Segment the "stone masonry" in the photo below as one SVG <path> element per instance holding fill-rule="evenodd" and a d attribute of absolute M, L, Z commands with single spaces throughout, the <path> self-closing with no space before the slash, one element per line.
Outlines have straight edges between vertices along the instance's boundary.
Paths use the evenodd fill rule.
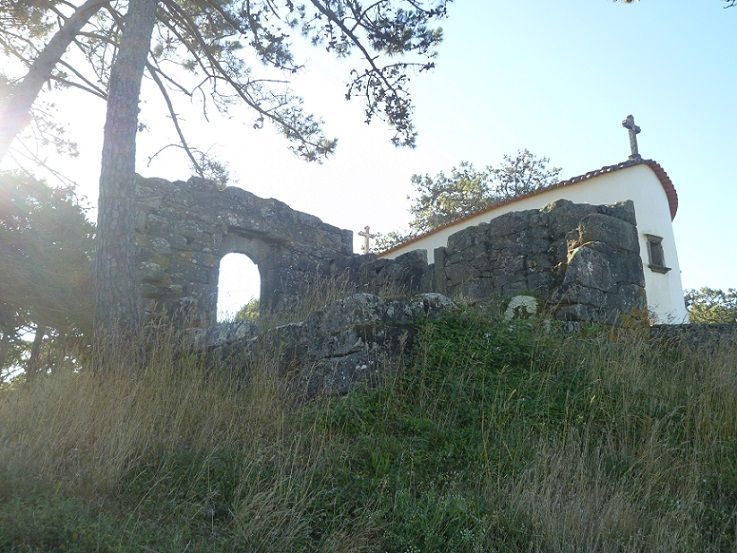
<path fill-rule="evenodd" d="M 192 177 L 188 182 L 169 182 L 162 179 L 138 179 L 138 216 L 136 224 L 141 291 L 143 308 L 148 315 L 162 311 L 170 315 L 185 314 L 195 326 L 208 326 L 216 322 L 217 288 L 220 261 L 224 255 L 235 252 L 247 255 L 258 267 L 261 277 L 261 304 L 265 310 L 288 301 L 298 293 L 303 282 L 314 274 L 317 268 L 337 256 L 352 255 L 352 233 L 324 223 L 314 216 L 293 210 L 282 202 L 272 199 L 262 199 L 247 191 L 232 186 L 220 191 L 212 182 Z"/>
<path fill-rule="evenodd" d="M 435 263 L 428 265 L 425 251 L 414 251 L 392 260 L 352 253 L 352 231 L 339 229 L 273 199 L 263 199 L 237 187 L 219 190 L 209 181 L 194 178 L 186 182 L 170 182 L 160 179 L 139 179 L 137 235 L 139 250 L 141 296 L 146 313 L 187 314 L 192 326 L 207 327 L 215 323 L 219 262 L 226 253 L 244 253 L 257 264 L 261 277 L 261 310 L 285 308 L 316 280 L 337 276 L 347 278 L 356 292 L 409 295 L 432 292 L 475 301 L 528 293 L 543 301 L 551 315 L 562 320 L 616 322 L 622 313 L 646 311 L 643 268 L 640 259 L 634 208 L 630 201 L 611 206 L 576 204 L 562 199 L 541 209 L 506 214 L 484 224 L 464 229 L 449 237 L 448 247 L 435 250 Z"/>
<path fill-rule="evenodd" d="M 449 237 L 447 248 L 436 248 L 433 281 L 433 290 L 450 296 L 481 300 L 495 295 L 505 297 L 526 294 L 542 299 L 556 318 L 566 320 L 615 322 L 621 313 L 646 310 L 644 275 L 640 255 L 633 202 L 626 202 L 610 206 L 596 206 L 559 200 L 539 210 L 529 210 L 505 214 L 487 223 L 465 229 Z"/>

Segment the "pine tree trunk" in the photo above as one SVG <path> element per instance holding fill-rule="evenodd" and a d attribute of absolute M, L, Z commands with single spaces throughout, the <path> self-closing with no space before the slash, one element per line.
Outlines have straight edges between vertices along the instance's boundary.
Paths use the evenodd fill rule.
<path fill-rule="evenodd" d="M 0 385 L 2 382 L 2 372 L 6 367 L 7 360 L 9 354 L 10 346 L 6 337 L 0 333 Z"/>
<path fill-rule="evenodd" d="M 137 290 L 135 281 L 136 273 L 134 225 L 135 221 L 135 173 L 136 139 L 141 83 L 156 17 L 157 0 L 130 0 L 125 20 L 119 51 L 111 69 L 101 168 L 96 245 L 96 284 L 95 332 L 97 346 L 123 345 L 137 333 L 140 317 Z"/>
<path fill-rule="evenodd" d="M 42 342 L 47 330 L 45 326 L 39 323 L 36 328 L 26 371 L 26 380 L 29 381 L 33 380 L 38 374 L 41 368 L 40 359 Z"/>
<path fill-rule="evenodd" d="M 89 20 L 108 0 L 87 0 L 83 5 L 76 9 L 51 39 L 31 65 L 26 75 L 20 83 L 14 90 L 11 97 L 0 113 L 0 161 L 4 158 L 12 142 L 29 121 L 30 110 L 45 82 L 49 80 L 53 70 L 75 37 Z"/>

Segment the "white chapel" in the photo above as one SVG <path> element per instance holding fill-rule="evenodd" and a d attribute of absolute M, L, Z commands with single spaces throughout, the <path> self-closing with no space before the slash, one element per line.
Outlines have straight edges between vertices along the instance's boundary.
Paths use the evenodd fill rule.
<path fill-rule="evenodd" d="M 630 131 L 631 156 L 627 161 L 595 170 L 529 193 L 494 203 L 456 220 L 414 237 L 381 253 L 380 257 L 391 259 L 413 250 L 426 250 L 429 264 L 434 262 L 434 248 L 447 246 L 448 237 L 464 228 L 487 222 L 506 213 L 531 209 L 539 209 L 556 200 L 565 199 L 576 203 L 607 204 L 630 200 L 634 203 L 642 261 L 645 275 L 645 287 L 648 308 L 654 323 L 682 323 L 688 321 L 672 224 L 678 210 L 678 197 L 673 183 L 661 165 L 654 160 L 642 159 L 637 150 L 636 135 L 639 131 L 630 115 L 622 124 Z"/>

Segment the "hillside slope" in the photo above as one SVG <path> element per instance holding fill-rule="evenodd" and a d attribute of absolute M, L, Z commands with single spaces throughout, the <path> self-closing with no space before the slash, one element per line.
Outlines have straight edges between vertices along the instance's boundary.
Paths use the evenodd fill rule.
<path fill-rule="evenodd" d="M 297 402 L 288 375 L 279 376 L 266 353 L 246 384 L 231 374 L 208 372 L 197 357 L 178 359 L 162 345 L 148 367 L 134 372 L 123 366 L 96 375 L 86 371 L 56 375 L 0 391 L 0 551 L 7 552 L 297 552 L 532 552 L 737 551 L 737 350 L 728 348 L 710 352 L 652 348 L 636 329 L 613 332 L 594 327 L 572 336 L 532 321 L 504 322 L 494 314 L 463 310 L 424 324 L 413 357 L 402 371 L 389 370 L 384 381 L 337 398 Z"/>

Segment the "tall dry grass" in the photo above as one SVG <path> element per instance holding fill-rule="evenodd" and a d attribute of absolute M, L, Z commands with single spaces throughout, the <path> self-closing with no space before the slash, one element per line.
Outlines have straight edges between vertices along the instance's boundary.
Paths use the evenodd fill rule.
<path fill-rule="evenodd" d="M 214 535 L 202 539 L 211 545 L 218 523 L 227 518 L 228 537 L 222 550 L 230 550 L 230 542 L 241 543 L 241 551 L 290 551 L 315 531 L 314 497 L 321 484 L 320 470 L 332 440 L 323 430 L 321 410 L 294 417 L 296 401 L 267 351 L 248 370 L 248 382 L 228 371 L 210 369 L 199 354 L 181 356 L 172 337 L 167 335 L 149 350 L 147 363 L 141 367 L 109 364 L 97 371 L 85 370 L 60 372 L 0 391 L 0 499 L 51 493 L 51 497 L 86 498 L 111 508 L 117 521 L 123 508 L 127 536 L 141 535 L 145 543 L 156 538 L 144 536 L 156 527 L 183 515 L 186 527 L 210 528 Z M 327 551 L 363 551 L 363 542 L 338 522 L 321 538 Z M 43 543 L 43 536 L 56 529 L 30 528 L 28 519 L 16 529 L 21 543 Z M 131 538 L 130 551 L 136 550 L 136 539 Z M 166 497 L 177 498 L 169 503 L 160 503 Z M 55 536 L 49 543 L 67 538 Z"/>
<path fill-rule="evenodd" d="M 178 355 L 175 339 L 164 335 L 150 351 L 146 364 L 134 369 L 121 360 L 100 371 L 64 371 L 0 391 L 0 520 L 0 550 L 15 551 L 103 551 L 174 551 L 475 552 L 737 552 L 737 352 L 733 346 L 701 351 L 656 349 L 639 333 L 565 335 L 527 321 L 516 325 L 477 315 L 432 323 L 422 334 L 413 364 L 377 389 L 358 389 L 347 397 L 300 403 L 267 351 L 244 373 L 208 368 L 199 355 Z"/>
<path fill-rule="evenodd" d="M 696 350 L 685 347 L 667 351 L 657 350 L 642 336 L 634 333 L 614 341 L 577 342 L 573 358 L 591 371 L 590 418 L 558 435 L 538 435 L 537 453 L 519 476 L 505 479 L 501 490 L 513 510 L 532 523 L 534 550 L 550 552 L 672 552 L 676 551 L 737 552 L 737 370 L 737 350 L 727 344 L 716 350 Z"/>

